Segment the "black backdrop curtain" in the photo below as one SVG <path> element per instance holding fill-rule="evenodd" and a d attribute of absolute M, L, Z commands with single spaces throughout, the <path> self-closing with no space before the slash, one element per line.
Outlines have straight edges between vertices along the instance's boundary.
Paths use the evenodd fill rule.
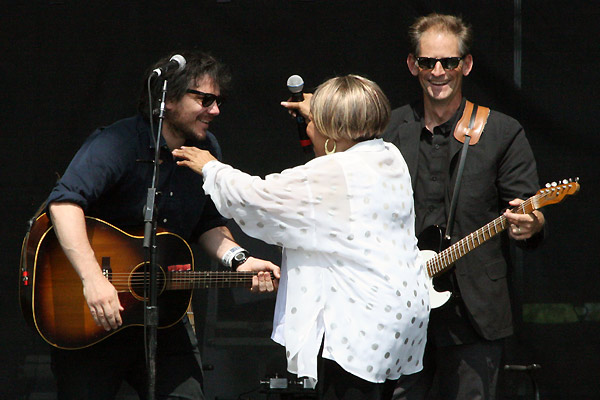
<path fill-rule="evenodd" d="M 577 176 L 581 178 L 581 194 L 545 210 L 551 234 L 543 248 L 524 256 L 515 274 L 515 289 L 523 325 L 510 354 L 517 362 L 538 362 L 544 367 L 538 374 L 544 398 L 598 398 L 599 311 L 597 246 L 594 233 L 599 217 L 591 202 L 598 193 L 599 142 L 595 130 L 599 74 L 598 24 L 600 4 L 586 1 L 452 1 L 262 0 L 151 2 L 85 2 L 65 1 L 7 2 L 0 11 L 2 98 L 0 128 L 4 151 L 0 161 L 2 197 L 1 252 L 3 256 L 1 308 L 4 324 L 0 349 L 0 390 L 6 391 L 4 398 L 28 398 L 28 393 L 39 391 L 35 362 L 48 348 L 25 324 L 19 309 L 17 285 L 19 253 L 27 219 L 33 214 L 82 142 L 93 129 L 134 113 L 144 70 L 150 63 L 174 49 L 196 47 L 209 51 L 230 66 L 234 76 L 234 88 L 212 129 L 220 141 L 227 163 L 259 176 L 306 162 L 297 142 L 295 126 L 279 102 L 287 97 L 286 79 L 294 73 L 303 76 L 308 91 L 327 78 L 346 73 L 362 74 L 379 83 L 395 108 L 419 96 L 419 87 L 406 69 L 406 28 L 416 16 L 435 11 L 459 14 L 472 23 L 475 33 L 473 73 L 466 79 L 465 93 L 470 99 L 518 118 L 525 128 L 538 162 L 541 183 Z M 207 374 L 207 396 L 233 397 L 258 385 L 258 380 L 275 373 L 285 374 L 283 353 L 268 340 L 273 298 L 253 298 L 242 292 L 201 293 L 195 301 L 204 361 L 216 367 Z M 258 254 L 277 261 L 278 251 L 244 237 L 240 239 Z"/>

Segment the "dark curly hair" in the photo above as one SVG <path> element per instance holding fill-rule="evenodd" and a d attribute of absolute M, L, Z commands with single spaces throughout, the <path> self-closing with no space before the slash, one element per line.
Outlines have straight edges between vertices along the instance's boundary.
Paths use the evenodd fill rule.
<path fill-rule="evenodd" d="M 203 78 L 207 77 L 211 78 L 218 87 L 222 93 L 229 89 L 231 82 L 231 74 L 229 70 L 226 66 L 209 54 L 198 50 L 184 50 L 173 52 L 162 58 L 150 67 L 146 72 L 138 102 L 138 111 L 143 115 L 145 119 L 150 120 L 150 115 L 147 79 L 153 70 L 167 63 L 173 55 L 179 54 L 185 58 L 186 62 L 185 68 L 181 71 L 171 70 L 158 78 L 154 78 L 151 83 L 152 104 L 152 114 L 155 119 L 157 118 L 159 104 L 162 97 L 162 90 L 164 78 L 168 80 L 168 84 L 166 100 L 178 101 L 186 94 L 186 90 L 191 87 L 195 87 Z"/>

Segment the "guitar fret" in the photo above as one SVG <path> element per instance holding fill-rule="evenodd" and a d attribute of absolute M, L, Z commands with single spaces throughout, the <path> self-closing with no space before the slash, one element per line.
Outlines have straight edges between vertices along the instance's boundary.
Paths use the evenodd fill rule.
<path fill-rule="evenodd" d="M 443 261 L 443 263 L 447 265 L 448 263 L 448 254 L 447 252 L 443 252 L 442 254 L 441 261 Z"/>
<path fill-rule="evenodd" d="M 435 273 L 439 272 L 440 265 L 439 260 L 434 260 L 432 267 L 432 272 Z"/>
<path fill-rule="evenodd" d="M 436 263 L 437 267 L 437 268 L 434 269 L 435 274 L 436 273 L 439 273 L 441 269 L 441 263 L 439 262 Z"/>
<path fill-rule="evenodd" d="M 456 259 L 455 254 L 456 250 L 454 249 L 450 249 L 450 251 L 448 253 L 448 259 L 449 263 L 451 263 Z"/>
<path fill-rule="evenodd" d="M 176 271 L 168 273 L 167 280 L 167 288 L 176 290 L 181 289 L 207 288 L 240 287 L 251 287 L 253 272 L 236 272 L 222 271 L 212 272 L 202 271 L 198 272 L 190 271 Z"/>

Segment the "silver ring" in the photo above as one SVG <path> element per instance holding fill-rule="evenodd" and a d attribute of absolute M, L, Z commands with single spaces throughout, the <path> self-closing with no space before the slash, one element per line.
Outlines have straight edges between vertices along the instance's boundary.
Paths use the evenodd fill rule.
<path fill-rule="evenodd" d="M 520 233 L 521 233 L 521 229 L 520 226 L 517 226 L 517 232 Z"/>

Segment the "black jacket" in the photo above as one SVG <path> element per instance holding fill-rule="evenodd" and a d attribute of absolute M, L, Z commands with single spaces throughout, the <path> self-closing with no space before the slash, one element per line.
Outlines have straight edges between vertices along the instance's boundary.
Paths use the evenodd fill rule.
<path fill-rule="evenodd" d="M 496 111 L 491 111 L 486 126 L 478 143 L 470 146 L 467 154 L 451 242 L 454 243 L 498 217 L 503 210 L 508 207 L 508 201 L 518 198 L 526 199 L 535 194 L 539 186 L 536 165 L 533 154 L 522 127 L 515 119 Z M 507 232 L 502 232 L 456 262 L 456 275 L 461 294 L 476 328 L 486 339 L 492 340 L 508 336 L 513 333 L 513 326 L 507 275 L 510 263 Z M 422 105 L 410 104 L 393 111 L 390 123 L 384 135 L 384 139 L 395 144 L 399 148 L 407 163 L 414 190 L 416 179 L 419 151 L 419 142 L 422 129 Z M 451 137 L 448 171 L 449 184 L 446 190 L 446 209 L 449 210 L 455 183 L 462 143 Z M 542 235 L 537 235 L 536 240 L 530 240 L 520 245 L 535 246 Z M 457 113 L 462 114 L 465 102 L 465 98 Z M 420 233 L 425 227 L 416 226 L 416 232 Z"/>

